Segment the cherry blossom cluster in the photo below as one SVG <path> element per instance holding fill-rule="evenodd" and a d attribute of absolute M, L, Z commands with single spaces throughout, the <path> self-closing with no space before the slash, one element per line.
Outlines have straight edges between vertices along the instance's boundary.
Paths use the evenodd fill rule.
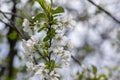
<path fill-rule="evenodd" d="M 24 56 L 22 57 L 26 60 L 26 64 L 28 72 L 32 75 L 38 75 L 40 76 L 40 80 L 60 80 L 58 79 L 63 78 L 61 74 L 58 71 L 64 67 L 69 67 L 69 63 L 71 59 L 71 54 L 73 47 L 71 42 L 69 38 L 65 35 L 65 31 L 71 29 L 75 25 L 75 21 L 73 20 L 71 15 L 65 15 L 63 16 L 59 16 L 59 17 L 55 19 L 57 19 L 59 23 L 56 25 L 51 25 L 51 28 L 53 28 L 55 33 L 54 37 L 48 41 L 44 41 L 46 35 L 48 35 L 47 30 L 43 30 L 39 32 L 39 31 L 42 25 L 43 27 L 44 21 L 38 22 L 39 21 L 34 22 L 34 27 L 32 26 L 31 25 L 30 21 L 26 19 L 24 19 L 23 26 L 23 30 L 28 34 L 30 38 L 27 40 L 22 40 L 23 54 Z M 31 18 L 34 19 L 34 18 L 35 17 Z"/>

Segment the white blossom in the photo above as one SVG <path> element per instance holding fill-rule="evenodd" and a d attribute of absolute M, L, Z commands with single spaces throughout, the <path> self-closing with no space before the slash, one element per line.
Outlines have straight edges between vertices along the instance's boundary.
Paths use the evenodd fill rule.
<path fill-rule="evenodd" d="M 63 21 L 65 25 L 64 25 L 66 29 L 69 29 L 67 30 L 72 29 L 74 29 L 72 28 L 76 25 L 76 21 L 74 19 L 73 21 L 73 16 L 71 14 L 67 15 L 69 14 L 65 14 L 62 20 Z"/>
<path fill-rule="evenodd" d="M 41 63 L 36 66 L 40 68 L 37 70 L 35 74 L 43 75 L 43 71 L 47 73 L 48 71 L 45 70 L 45 66 L 44 63 Z"/>
<path fill-rule="evenodd" d="M 69 51 L 73 50 L 73 43 L 72 45 L 71 41 L 70 39 L 67 43 L 67 47 L 69 50 Z"/>
<path fill-rule="evenodd" d="M 58 54 L 63 52 L 63 47 L 55 47 L 54 49 L 53 47 L 53 52 L 55 53 L 59 53 Z"/>
<path fill-rule="evenodd" d="M 71 55 L 69 51 L 64 51 L 64 53 L 62 57 L 62 61 L 68 66 L 71 58 Z"/>
<path fill-rule="evenodd" d="M 37 35 L 33 35 L 32 37 L 31 35 L 31 39 L 35 45 L 36 44 L 39 42 L 39 37 Z"/>
<path fill-rule="evenodd" d="M 28 72 L 29 72 L 33 75 L 35 71 L 35 68 L 33 63 L 31 62 L 27 62 L 26 64 Z"/>
<path fill-rule="evenodd" d="M 29 59 L 33 52 L 34 52 L 34 48 L 33 45 L 34 45 L 31 41 L 31 40 L 26 41 L 24 40 L 23 39 L 22 45 L 24 50 L 23 51 L 24 57 L 25 59 Z"/>
<path fill-rule="evenodd" d="M 83 64 L 82 63 L 81 67 L 84 71 L 88 71 L 88 68 Z"/>
<path fill-rule="evenodd" d="M 65 46 L 67 44 L 68 40 L 69 39 L 65 36 L 64 35 L 61 31 L 60 33 L 56 34 L 53 40 L 54 43 L 57 43 L 52 45 L 54 46 L 56 45 L 59 46 Z"/>
<path fill-rule="evenodd" d="M 33 32 L 29 25 L 29 21 L 26 19 L 24 19 L 24 21 L 22 25 L 23 26 L 23 30 L 29 34 L 30 37 L 33 33 Z"/>
<path fill-rule="evenodd" d="M 49 70 L 47 69 L 44 68 L 46 67 L 41 67 L 43 68 L 39 68 L 39 70 L 34 74 L 42 76 L 41 77 L 41 79 L 40 80 L 44 79 L 51 80 L 60 80 L 58 78 L 61 76 L 53 70 L 54 71 L 49 72 Z"/>

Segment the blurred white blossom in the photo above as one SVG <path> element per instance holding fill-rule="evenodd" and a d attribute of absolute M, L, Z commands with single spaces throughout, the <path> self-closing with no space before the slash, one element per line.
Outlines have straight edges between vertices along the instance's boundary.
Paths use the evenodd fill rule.
<path fill-rule="evenodd" d="M 23 23 L 22 27 L 23 25 L 23 30 L 29 34 L 29 36 L 33 34 L 33 32 L 29 25 L 29 21 L 26 19 L 25 18 Z"/>
<path fill-rule="evenodd" d="M 65 25 L 64 25 L 66 29 L 74 29 L 72 28 L 76 25 L 76 21 L 72 19 L 74 18 L 73 17 L 70 13 L 69 15 L 67 14 L 65 15 L 64 16 L 63 21 Z"/>

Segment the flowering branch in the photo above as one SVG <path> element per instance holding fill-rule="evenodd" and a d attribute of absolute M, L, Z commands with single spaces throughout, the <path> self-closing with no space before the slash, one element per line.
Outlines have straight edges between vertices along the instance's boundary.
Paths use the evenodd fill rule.
<path fill-rule="evenodd" d="M 24 39 L 22 43 L 24 50 L 23 49 L 24 59 L 26 59 L 27 62 L 26 65 L 28 69 L 31 73 L 33 75 L 37 74 L 40 75 L 41 79 L 46 80 L 50 79 L 51 80 L 53 79 L 54 80 L 62 78 L 63 74 L 60 74 L 57 70 L 62 68 L 65 66 L 69 66 L 71 51 L 72 49 L 71 44 L 69 40 L 65 35 L 64 33 L 66 29 L 70 28 L 73 24 L 66 20 L 65 21 L 65 17 L 63 18 L 60 14 L 64 12 L 64 10 L 61 6 L 56 8 L 53 8 L 53 2 L 54 1 L 50 0 L 50 4 L 48 5 L 45 0 L 34 0 L 37 1 L 39 3 L 43 10 L 43 12 L 38 14 L 33 17 L 32 18 L 30 21 L 26 19 L 24 19 L 23 26 L 23 30 L 28 33 L 28 34 L 30 38 L 31 39 L 25 40 Z M 46 34 L 43 37 L 39 38 L 41 36 L 37 36 L 35 33 L 39 34 L 39 33 L 43 34 L 42 33 Z M 38 56 L 35 55 L 39 55 L 37 53 L 41 54 Z M 71 19 L 66 18 L 69 20 Z M 71 18 L 70 16 L 69 18 Z"/>

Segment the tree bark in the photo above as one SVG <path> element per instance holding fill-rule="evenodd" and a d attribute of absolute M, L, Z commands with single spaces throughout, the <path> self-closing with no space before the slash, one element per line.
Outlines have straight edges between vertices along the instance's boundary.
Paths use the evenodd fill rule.
<path fill-rule="evenodd" d="M 17 50 L 15 50 L 15 46 L 16 46 L 17 39 L 12 40 L 8 37 L 8 41 L 9 43 L 10 49 L 9 53 L 7 57 L 9 61 L 8 64 L 8 78 L 10 78 L 11 79 L 14 75 L 14 68 L 13 64 L 14 62 L 14 58 L 17 53 Z M 15 0 L 12 0 L 13 4 L 12 13 L 16 13 L 16 4 Z M 14 29 L 10 27 L 9 26 L 9 30 L 8 35 L 12 32 L 14 31 Z M 15 16 L 13 14 L 11 17 L 11 21 L 15 22 Z"/>

